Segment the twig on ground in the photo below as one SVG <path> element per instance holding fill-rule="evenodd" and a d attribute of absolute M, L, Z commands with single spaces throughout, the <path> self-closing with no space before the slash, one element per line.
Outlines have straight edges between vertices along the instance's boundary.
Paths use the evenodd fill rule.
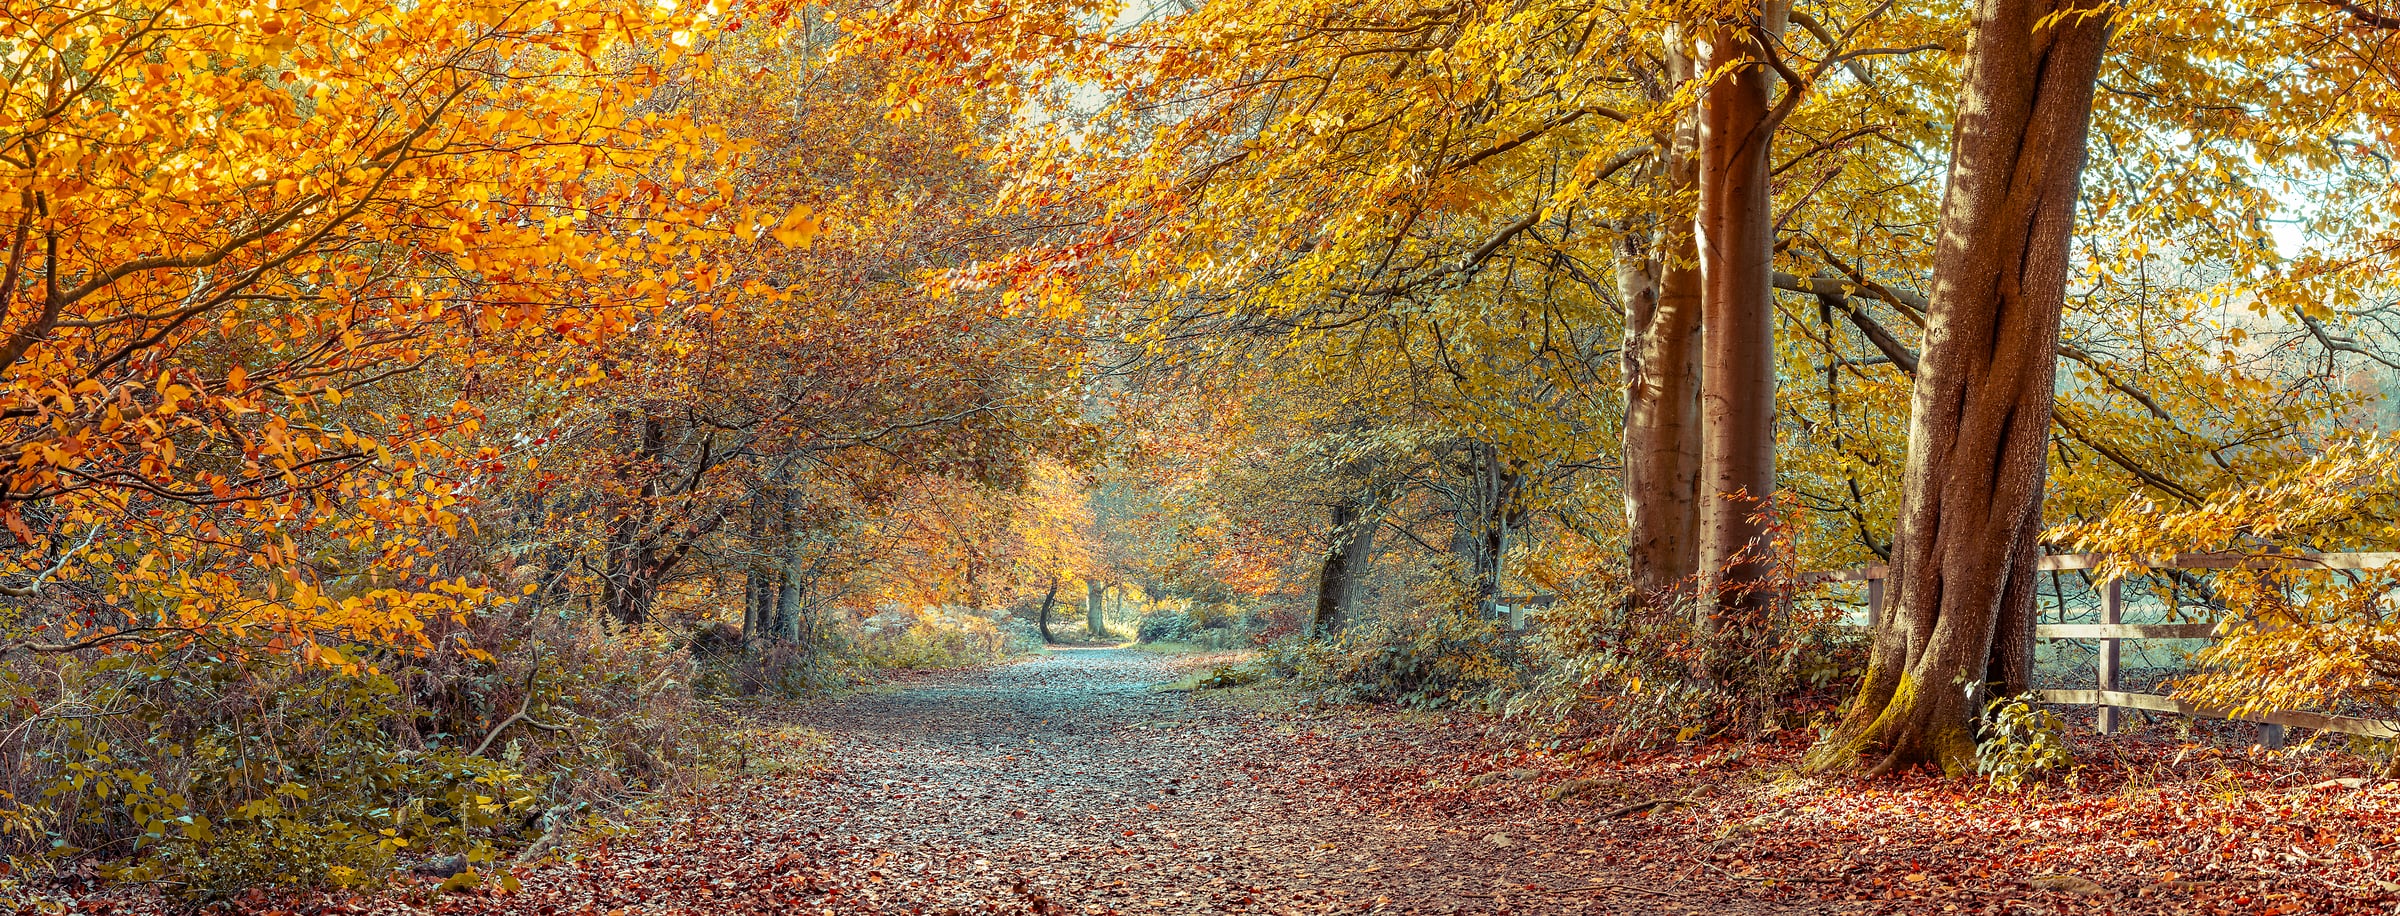
<path fill-rule="evenodd" d="M 1618 882 L 1600 882 L 1576 887 L 1562 888 L 1542 888 L 1534 885 L 1511 893 L 1564 895 L 1606 890 L 1617 890 L 1679 899 L 1687 895 L 1678 892 Z M 1489 899 L 1510 895 L 1500 892 L 1459 892 L 1456 896 Z"/>
<path fill-rule="evenodd" d="M 584 807 L 581 803 L 570 802 L 557 805 L 545 811 L 539 820 L 546 825 L 542 835 L 520 852 L 511 862 L 511 867 L 528 864 L 541 858 L 556 848 L 572 825 L 572 815 L 577 808 Z"/>
<path fill-rule="evenodd" d="M 1758 883 L 1842 883 L 1840 878 L 1754 876 L 1737 874 L 1705 860 L 1693 860 L 1700 864 L 1734 880 L 1746 881 Z"/>
<path fill-rule="evenodd" d="M 1612 810 L 1601 815 L 1602 818 L 1611 819 L 1627 816 L 1656 808 L 1668 806 L 1687 806 L 1693 803 L 1690 797 L 1661 797 L 1634 803 Z"/>

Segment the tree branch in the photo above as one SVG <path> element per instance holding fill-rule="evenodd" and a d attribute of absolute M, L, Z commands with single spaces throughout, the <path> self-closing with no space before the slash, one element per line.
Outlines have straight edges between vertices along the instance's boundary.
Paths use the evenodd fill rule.
<path fill-rule="evenodd" d="M 529 670 L 525 680 L 523 698 L 517 711 L 494 727 L 469 755 L 482 757 L 495 740 L 510 726 L 520 721 L 532 727 L 549 732 L 565 732 L 567 728 L 537 721 L 529 717 L 529 708 L 534 699 L 533 685 L 539 670 L 539 661 Z"/>
<path fill-rule="evenodd" d="M 2393 30 L 2400 30 L 2400 18 L 2371 10 L 2352 0 L 2327 0 L 2333 5 L 2347 12 L 2360 24 L 2371 28 Z"/>
<path fill-rule="evenodd" d="M 81 541 L 74 547 L 61 553 L 54 563 L 35 577 L 29 585 L 15 586 L 0 583 L 0 595 L 11 597 L 29 597 L 37 594 L 49 578 L 61 571 L 76 555 L 88 548 L 103 526 L 94 524 Z"/>

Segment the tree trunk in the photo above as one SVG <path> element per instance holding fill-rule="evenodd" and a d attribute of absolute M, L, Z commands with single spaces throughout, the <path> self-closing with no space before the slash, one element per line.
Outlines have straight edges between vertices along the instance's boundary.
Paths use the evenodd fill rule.
<path fill-rule="evenodd" d="M 782 586 L 778 593 L 778 601 L 775 614 L 775 630 L 786 641 L 798 642 L 802 634 L 803 616 L 806 592 L 806 575 L 805 551 L 795 538 L 795 543 L 788 549 L 781 574 Z"/>
<path fill-rule="evenodd" d="M 662 573 L 665 565 L 653 540 L 657 493 L 656 464 L 664 450 L 665 422 L 661 417 L 642 416 L 637 434 L 632 411 L 618 411 L 615 418 L 623 437 L 635 439 L 633 452 L 621 459 L 616 471 L 620 484 L 633 493 L 634 504 L 622 507 L 610 518 L 605 535 L 606 551 L 602 601 L 607 612 L 620 623 L 631 626 L 646 623 L 657 591 L 656 577 Z M 629 486 L 637 474 L 641 481 L 639 487 Z"/>
<path fill-rule="evenodd" d="M 1698 487 L 1701 455 L 1700 408 L 1701 289 L 1692 221 L 1668 218 L 1658 233 L 1631 226 L 1620 241 L 1617 272 L 1620 297 L 1626 310 L 1623 356 L 1626 398 L 1623 440 L 1623 495 L 1627 520 L 1630 582 L 1636 600 L 1670 606 L 1688 594 L 1698 568 Z M 1674 193 L 1688 192 L 1696 180 L 1694 123 L 1686 117 L 1658 144 L 1664 158 L 1659 173 Z M 1691 61 L 1674 48 L 1669 48 L 1670 81 L 1677 85 L 1691 78 Z"/>
<path fill-rule="evenodd" d="M 1926 319 L 1926 344 L 1913 394 L 1910 435 L 1885 622 L 1878 632 L 1869 670 L 1840 728 L 1810 758 L 1815 770 L 1856 766 L 1877 774 L 1933 763 L 1954 774 L 1972 768 L 1975 697 L 1995 667 L 1995 636 L 2007 617 L 2011 642 L 2030 624 L 2035 550 L 2055 383 L 2056 353 L 2076 205 L 2097 77 L 2113 8 L 2090 0 L 1979 0 L 1975 11 Z"/>
<path fill-rule="evenodd" d="M 756 570 L 745 572 L 744 587 L 744 610 L 743 635 L 745 644 L 766 639 L 772 635 L 772 621 L 768 611 L 772 590 L 768 587 L 768 576 Z"/>
<path fill-rule="evenodd" d="M 1711 22 L 1702 34 L 1700 71 L 1711 75 L 1700 102 L 1696 229 L 1702 296 L 1702 454 L 1699 565 L 1703 579 L 1702 626 L 1754 626 L 1769 600 L 1773 560 L 1768 526 L 1762 516 L 1775 489 L 1773 270 L 1773 207 L 1770 192 L 1770 95 L 1774 79 L 1759 42 L 1759 33 L 1779 34 L 1783 25 L 1783 7 L 1771 0 L 1733 19 Z"/>
<path fill-rule="evenodd" d="M 744 575 L 744 610 L 743 635 L 745 644 L 766 640 L 774 636 L 772 619 L 773 593 L 772 578 L 753 562 Z M 760 511 L 754 501 L 747 514 L 748 541 L 753 550 L 769 542 L 770 525 L 766 512 Z"/>
<path fill-rule="evenodd" d="M 1088 584 L 1087 607 L 1087 630 L 1094 636 L 1105 637 L 1109 636 L 1104 617 L 1105 597 L 1108 586 L 1095 582 Z"/>
<path fill-rule="evenodd" d="M 1038 616 L 1038 629 L 1044 644 L 1049 645 L 1057 643 L 1050 629 L 1051 618 L 1060 586 L 1060 582 L 1053 578 L 1042 602 Z"/>
<path fill-rule="evenodd" d="M 1509 535 L 1524 520 L 1520 501 L 1524 475 L 1490 443 L 1468 442 L 1461 448 L 1465 456 L 1462 485 L 1454 508 L 1454 531 L 1451 545 L 1469 606 L 1479 608 L 1498 594 Z"/>
<path fill-rule="evenodd" d="M 1987 657 L 1983 699 L 2018 696 L 2033 690 L 2032 673 L 2038 603 L 2041 519 L 2040 500 L 2037 495 L 2018 531 L 2000 601 L 1991 649 Z M 2042 492 L 2043 482 L 2036 480 L 2035 493 Z"/>
<path fill-rule="evenodd" d="M 1364 507 L 1355 498 L 1344 498 L 1331 508 L 1333 527 L 1331 543 L 1321 563 L 1317 601 L 1310 629 L 1312 638 L 1327 638 L 1340 632 L 1347 624 L 1357 601 L 1371 552 L 1377 522 L 1370 507 Z"/>

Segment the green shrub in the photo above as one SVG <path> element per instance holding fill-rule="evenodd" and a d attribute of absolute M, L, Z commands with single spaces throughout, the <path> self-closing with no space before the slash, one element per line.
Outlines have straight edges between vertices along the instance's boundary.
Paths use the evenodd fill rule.
<path fill-rule="evenodd" d="M 1141 643 L 1174 642 L 1188 641 L 1200 628 L 1192 617 L 1180 611 L 1163 610 L 1147 613 L 1141 617 L 1136 628 L 1137 641 Z"/>
<path fill-rule="evenodd" d="M 1039 648 L 1039 638 L 1005 629 L 989 616 L 955 608 L 944 608 L 921 613 L 888 610 L 870 619 L 849 642 L 859 664 L 869 668 L 931 669 L 961 667 L 987 663 Z"/>
<path fill-rule="evenodd" d="M 0 737 L 0 851 L 22 862 L 91 863 L 104 873 L 153 882 L 205 901 L 263 885 L 330 887 L 380 885 L 400 866 L 435 855 L 456 856 L 479 868 L 519 849 L 573 811 L 609 804 L 633 792 L 684 787 L 704 764 L 735 757 L 722 714 L 692 697 L 690 658 L 659 632 L 609 633 L 595 624 L 494 613 L 429 627 L 430 651 L 364 646 L 329 647 L 346 665 L 312 664 L 286 654 L 236 651 L 196 643 L 100 657 L 20 656 L 0 666 L 0 700 L 23 712 Z"/>
<path fill-rule="evenodd" d="M 1267 645 L 1257 663 L 1268 673 L 1299 688 L 1335 701 L 1388 702 L 1425 708 L 1498 702 L 1521 685 L 1522 657 L 1517 645 L 1503 625 L 1459 613 L 1439 612 L 1420 620 L 1374 620 L 1348 629 L 1335 638 L 1320 641 L 1290 635 Z"/>
<path fill-rule="evenodd" d="M 1987 704 L 1976 751 L 1977 772 L 1985 776 L 1994 788 L 2014 793 L 2054 775 L 2070 772 L 2073 765 L 2072 752 L 2065 737 L 2063 721 L 2056 714 L 2040 707 L 2031 694 L 1996 699 Z"/>
<path fill-rule="evenodd" d="M 451 850 L 478 864 L 493 861 L 499 845 L 521 835 L 545 785 L 508 764 L 450 749 L 416 752 L 397 746 L 386 727 L 398 714 L 399 684 L 380 672 L 311 671 L 274 658 L 187 659 L 178 665 L 123 656 L 99 661 L 79 673 L 126 718 L 110 723 L 80 718 L 58 720 L 53 744 L 35 754 L 57 773 L 40 795 L 79 830 L 54 830 L 53 855 L 73 855 L 68 834 L 121 837 L 131 853 L 103 869 L 120 878 L 166 883 L 197 899 L 217 899 L 261 885 L 360 886 L 382 882 L 403 850 Z M 203 697 L 237 700 L 238 715 L 194 715 L 191 708 L 156 700 Z M 147 726 L 144 737 L 123 733 L 128 722 Z"/>
<path fill-rule="evenodd" d="M 1193 680 L 1194 689 L 1210 690 L 1229 689 L 1250 685 L 1261 679 L 1261 673 L 1250 667 L 1238 665 L 1219 665 L 1207 674 Z"/>

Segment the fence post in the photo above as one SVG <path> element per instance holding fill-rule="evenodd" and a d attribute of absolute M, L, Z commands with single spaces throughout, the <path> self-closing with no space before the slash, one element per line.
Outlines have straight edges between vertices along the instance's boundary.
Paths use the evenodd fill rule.
<path fill-rule="evenodd" d="M 1867 580 L 1867 627 L 1871 631 L 1879 626 L 1886 588 L 1886 576 L 1872 576 L 1870 566 L 1870 574 Z"/>
<path fill-rule="evenodd" d="M 2119 639 L 2105 636 L 2100 641 L 2098 664 L 2099 689 L 2103 691 L 2119 691 Z M 2121 623 L 2122 601 L 2122 579 L 2112 575 L 2103 584 L 2101 599 L 2101 624 L 2114 626 Z M 2097 728 L 2101 734 L 2114 734 L 2120 726 L 2120 711 L 2115 707 L 2103 704 L 2097 707 Z"/>
<path fill-rule="evenodd" d="M 2287 734 L 2285 726 L 2278 724 L 2262 722 L 2255 724 L 2260 745 L 2269 750 L 2276 750 L 2281 749 L 2287 744 Z"/>
<path fill-rule="evenodd" d="M 2287 741 L 2287 731 L 2283 725 L 2266 722 L 2258 722 L 2255 727 L 2260 746 L 2270 750 L 2278 750 L 2283 748 Z M 2288 607 L 2291 600 L 2291 584 L 2288 578 L 2277 575 L 2277 587 Z"/>

